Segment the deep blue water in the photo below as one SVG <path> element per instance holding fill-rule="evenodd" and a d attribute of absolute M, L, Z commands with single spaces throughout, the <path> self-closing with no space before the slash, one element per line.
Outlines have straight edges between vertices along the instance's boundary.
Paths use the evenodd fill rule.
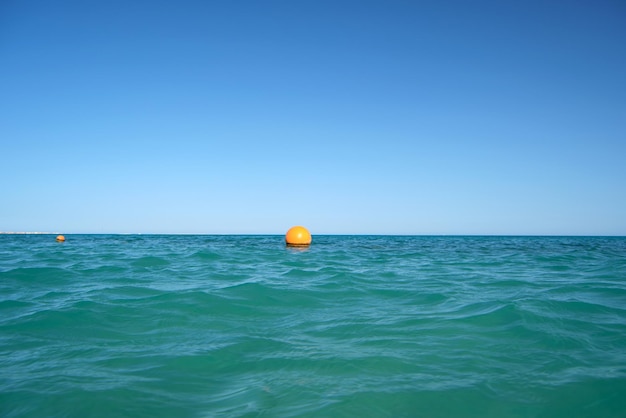
<path fill-rule="evenodd" d="M 305 250 L 285 248 L 282 236 L 68 235 L 66 243 L 57 243 L 52 235 L 0 235 L 0 417 L 571 417 L 626 417 L 626 237 L 488 237 L 314 236 L 312 246 Z"/>

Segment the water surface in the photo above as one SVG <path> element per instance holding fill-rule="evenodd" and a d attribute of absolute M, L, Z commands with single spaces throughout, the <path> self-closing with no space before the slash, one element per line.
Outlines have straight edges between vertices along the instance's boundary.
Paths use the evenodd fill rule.
<path fill-rule="evenodd" d="M 626 417 L 626 237 L 474 237 L 314 236 L 310 249 L 286 249 L 281 236 L 66 235 L 66 243 L 58 243 L 49 235 L 0 235 L 0 416 L 5 417 L 145 417 Z"/>

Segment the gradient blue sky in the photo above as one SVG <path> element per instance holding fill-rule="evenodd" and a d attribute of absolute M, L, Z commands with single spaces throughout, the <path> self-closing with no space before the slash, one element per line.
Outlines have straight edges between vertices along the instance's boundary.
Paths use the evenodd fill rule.
<path fill-rule="evenodd" d="M 39 231 L 81 233 L 283 233 L 292 225 L 303 224 L 314 234 L 523 234 L 626 235 L 626 4 L 623 0 L 459 1 L 176 1 L 2 0 L 0 10 L 0 231 Z"/>

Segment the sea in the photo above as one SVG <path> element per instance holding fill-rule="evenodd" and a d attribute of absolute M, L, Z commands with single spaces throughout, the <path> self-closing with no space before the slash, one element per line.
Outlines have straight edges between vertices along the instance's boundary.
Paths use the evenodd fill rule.
<path fill-rule="evenodd" d="M 65 235 L 66 242 L 55 242 L 55 235 L 0 235 L 0 417 L 473 417 L 626 417 L 626 237 L 488 236 L 359 236 L 314 235 L 310 248 L 286 247 L 282 235 Z"/>

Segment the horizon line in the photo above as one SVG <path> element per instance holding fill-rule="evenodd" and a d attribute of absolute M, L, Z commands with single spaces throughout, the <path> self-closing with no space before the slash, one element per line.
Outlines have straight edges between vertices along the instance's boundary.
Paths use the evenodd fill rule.
<path fill-rule="evenodd" d="M 398 236 L 415 237 L 419 236 L 432 237 L 538 237 L 626 237 L 626 235 L 618 234 L 538 234 L 506 233 L 501 234 L 495 233 L 410 233 L 406 234 L 398 233 L 323 233 L 311 234 L 314 236 Z M 58 232 L 20 231 L 0 231 L 0 235 L 149 235 L 173 235 L 219 236 L 281 236 L 285 233 L 230 233 L 178 232 L 150 232 L 146 233 L 142 232 L 66 232 L 68 233 Z"/>

